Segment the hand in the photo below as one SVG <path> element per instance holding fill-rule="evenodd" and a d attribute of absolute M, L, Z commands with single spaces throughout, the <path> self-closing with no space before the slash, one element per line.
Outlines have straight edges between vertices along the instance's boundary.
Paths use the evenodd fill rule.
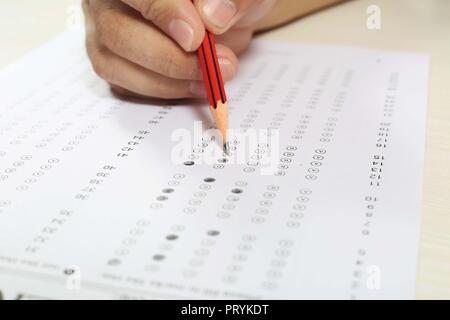
<path fill-rule="evenodd" d="M 97 74 L 109 83 L 114 90 L 120 94 L 149 97 L 170 98 L 203 97 L 205 94 L 201 71 L 196 51 L 204 39 L 205 27 L 213 33 L 219 35 L 216 39 L 218 56 L 224 81 L 228 81 L 234 78 L 238 69 L 237 55 L 246 49 L 252 37 L 257 22 L 268 13 L 276 0 L 197 0 L 193 3 L 189 0 L 83 0 L 83 7 L 86 18 L 86 44 L 89 57 Z"/>

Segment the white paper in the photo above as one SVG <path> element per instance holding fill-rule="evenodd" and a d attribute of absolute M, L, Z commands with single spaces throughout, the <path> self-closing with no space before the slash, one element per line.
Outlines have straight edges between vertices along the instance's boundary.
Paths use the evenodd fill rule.
<path fill-rule="evenodd" d="M 261 172 L 261 164 L 269 155 L 263 143 L 249 155 L 261 155 L 260 164 L 252 161 L 248 164 L 220 163 L 221 155 L 212 165 L 195 158 L 220 147 L 213 141 L 206 146 L 194 145 L 194 166 L 174 163 L 172 151 L 177 147 L 176 132 L 194 133 L 195 121 L 202 120 L 206 129 L 212 124 L 208 106 L 189 101 L 173 102 L 127 102 L 112 96 L 107 85 L 94 74 L 85 55 L 82 34 L 67 33 L 3 70 L 0 77 L 2 91 L 0 121 L 0 290 L 2 298 L 157 298 L 256 299 L 339 298 L 345 299 L 414 298 L 419 235 L 428 75 L 428 56 L 363 49 L 264 42 L 256 41 L 242 59 L 239 78 L 226 86 L 230 109 L 230 129 L 245 129 L 279 134 L 279 166 L 274 175 Z M 231 136 L 234 155 L 241 148 Z M 203 182 L 207 178 L 214 178 L 215 182 Z"/>

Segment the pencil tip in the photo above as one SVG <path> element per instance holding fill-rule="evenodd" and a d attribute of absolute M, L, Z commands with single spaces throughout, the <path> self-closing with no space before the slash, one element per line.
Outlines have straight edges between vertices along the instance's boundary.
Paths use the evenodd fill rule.
<path fill-rule="evenodd" d="M 223 146 L 224 154 L 229 155 L 229 152 L 228 143 L 224 143 Z"/>

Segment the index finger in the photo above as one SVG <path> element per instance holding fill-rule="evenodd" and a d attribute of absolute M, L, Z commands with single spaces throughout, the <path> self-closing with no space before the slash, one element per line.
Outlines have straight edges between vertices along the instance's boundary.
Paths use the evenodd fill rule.
<path fill-rule="evenodd" d="M 205 30 L 204 25 L 198 13 L 190 0 L 120 0 L 141 13 L 143 17 L 150 21 L 179 44 L 184 50 L 190 52 L 196 50 L 201 44 L 204 37 Z"/>

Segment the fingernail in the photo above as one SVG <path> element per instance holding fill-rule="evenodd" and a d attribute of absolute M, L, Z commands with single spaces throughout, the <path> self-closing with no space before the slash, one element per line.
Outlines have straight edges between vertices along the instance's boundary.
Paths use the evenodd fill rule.
<path fill-rule="evenodd" d="M 176 19 L 171 22 L 169 26 L 169 34 L 184 50 L 189 51 L 192 49 L 192 45 L 194 36 L 194 32 L 192 27 L 186 22 L 180 19 Z"/>
<path fill-rule="evenodd" d="M 217 27 L 222 28 L 226 28 L 229 24 L 232 18 L 233 18 L 237 11 L 236 5 L 232 1 L 228 0 L 204 0 L 203 11 L 208 20 Z"/>
<path fill-rule="evenodd" d="M 224 58 L 220 58 L 218 59 L 222 75 L 223 79 L 226 80 L 230 80 L 234 78 L 235 76 L 235 70 L 233 65 L 228 59 Z"/>
<path fill-rule="evenodd" d="M 205 97 L 207 96 L 205 86 L 203 82 L 201 81 L 192 81 L 190 84 L 190 92 L 195 96 L 201 97 Z"/>

